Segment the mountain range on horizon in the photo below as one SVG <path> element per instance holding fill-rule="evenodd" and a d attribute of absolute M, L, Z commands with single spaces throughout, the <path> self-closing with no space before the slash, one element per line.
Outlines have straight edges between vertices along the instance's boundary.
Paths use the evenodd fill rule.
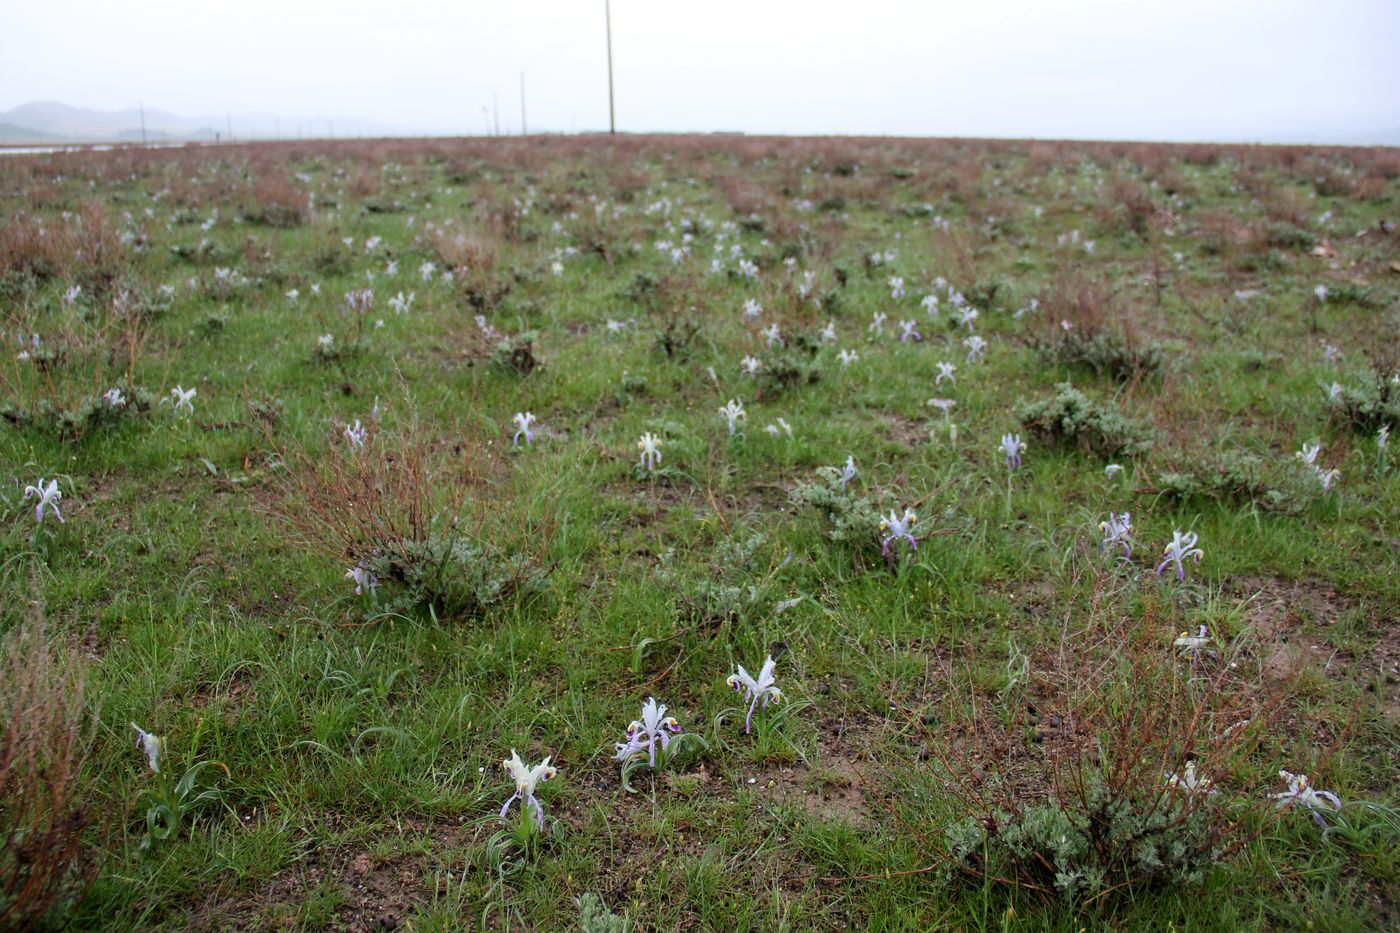
<path fill-rule="evenodd" d="M 111 111 L 77 107 L 54 101 L 36 101 L 0 112 L 0 145 L 137 142 L 144 140 L 151 142 L 200 142 L 231 138 L 235 140 L 339 136 L 394 136 L 412 132 L 407 128 L 393 127 L 342 115 L 323 114 L 284 116 L 268 113 L 247 113 L 189 118 L 156 109 L 133 108 Z"/>
<path fill-rule="evenodd" d="M 321 114 L 286 116 L 268 113 L 246 113 L 188 118 L 157 109 L 130 108 L 112 111 L 78 107 L 55 101 L 35 101 L 0 112 L 0 145 L 60 145 L 86 143 L 208 142 L 227 139 L 242 140 L 344 137 L 377 137 L 443 135 L 439 132 L 404 126 L 392 126 L 350 116 Z M 1236 139 L 1219 142 L 1253 142 L 1292 145 L 1400 146 L 1400 127 L 1363 133 L 1308 133 L 1286 132 L 1254 140 Z"/>

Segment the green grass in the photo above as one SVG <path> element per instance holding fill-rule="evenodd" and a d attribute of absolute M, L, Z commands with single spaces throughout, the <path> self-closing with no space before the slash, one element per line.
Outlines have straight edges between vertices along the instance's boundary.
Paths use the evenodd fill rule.
<path fill-rule="evenodd" d="M 1383 229 L 1400 188 L 1380 151 L 1234 150 L 1213 161 L 1170 147 L 1058 146 L 1048 159 L 1011 143 L 641 140 L 273 146 L 12 159 L 0 164 L 0 206 L 62 226 L 61 212 L 95 200 L 114 230 L 138 236 L 109 262 L 119 281 L 107 291 L 91 257 L 70 254 L 29 277 L 0 269 L 4 329 L 68 351 L 50 374 L 8 352 L 0 368 L 0 403 L 21 410 L 101 392 L 122 376 L 104 310 L 114 289 L 171 286 L 128 379 L 162 397 L 177 383 L 198 389 L 193 417 L 162 406 L 67 439 L 40 424 L 0 425 L 2 627 L 37 619 L 82 657 L 95 732 L 80 797 L 100 869 L 70 921 L 78 929 L 371 928 L 389 918 L 421 930 L 576 927 L 576 897 L 590 891 L 640 929 L 1374 929 L 1396 919 L 1396 823 L 1381 814 L 1344 839 L 1297 814 L 1263 818 L 1279 768 L 1305 772 L 1344 799 L 1395 807 L 1399 470 L 1380 471 L 1374 437 L 1331 418 L 1323 386 L 1394 364 L 1397 236 Z M 1287 716 L 1222 791 L 1255 802 L 1248 845 L 1194 886 L 1131 886 L 1102 901 L 1076 903 L 973 878 L 941 885 L 930 871 L 943 827 L 962 816 L 926 752 L 972 725 L 974 706 L 1013 721 L 1010 645 L 1026 653 L 1035 690 L 1067 631 L 1105 638 L 1146 617 L 1161 648 L 1198 621 L 1239 644 L 1261 691 L 1284 690 Z M 379 400 L 383 428 L 430 449 L 445 490 L 462 455 L 498 464 L 463 507 L 502 551 L 530 554 L 544 581 L 466 618 L 415 610 L 370 616 L 343 576 L 350 559 L 295 525 L 297 460 L 353 457 L 339 431 Z M 1099 286 L 1122 323 L 1164 348 L 1166 371 L 1125 385 L 1037 353 L 1034 338 L 1055 328 L 1066 276 Z M 1154 426 L 1154 447 L 1106 478 L 1102 459 L 1028 435 L 1013 412 L 1065 382 Z M 850 455 L 861 471 L 851 489 L 884 513 L 918 503 L 920 548 L 887 565 L 876 541 L 831 542 L 824 516 L 794 506 L 789 492 Z M 148 773 L 127 721 L 164 736 L 168 770 L 219 760 L 223 805 L 197 810 L 174 838 L 141 851 Z M 611 748 L 651 694 L 710 746 L 623 792 Z M 535 855 L 500 845 L 496 811 L 512 789 L 498 765 L 512 749 L 560 768 L 540 793 L 551 821 Z M 1241 450 L 1290 481 L 1280 502 L 1247 495 L 1164 496 L 1160 475 Z M 752 297 L 791 342 L 834 322 L 841 341 L 810 356 L 813 380 L 785 386 L 741 376 L 741 357 L 778 358 L 739 314 Z M 478 310 L 431 245 L 435 231 L 471 233 L 497 251 L 502 300 Z M 239 221 L 252 178 L 281 174 L 318 200 L 313 218 L 286 231 Z M 725 679 L 737 663 L 755 671 L 776 643 L 787 711 L 761 713 L 753 736 Z M 995 289 L 975 328 L 989 341 L 985 363 L 971 363 L 938 275 L 970 296 Z M 539 367 L 524 376 L 494 364 L 473 315 L 505 334 L 535 331 Z M 1180 587 L 1151 574 L 1174 529 L 1197 531 L 1206 556 Z M 318 362 L 319 335 L 346 347 L 357 330 L 341 296 L 369 284 L 377 297 L 360 353 Z M 1109 510 L 1133 513 L 1133 567 L 1098 559 L 1098 524 Z M 66 524 L 36 526 L 20 491 L 40 476 L 60 478 Z M 1332 244 L 1338 260 L 1265 244 L 1257 232 L 1283 217 Z M 1341 478 L 1327 495 L 1309 486 L 1292 453 L 1314 439 Z M 1313 195 L 1317 166 L 1379 183 L 1368 198 Z M 1116 183 L 1144 189 L 1158 211 L 1140 236 L 1123 219 Z M 756 282 L 707 270 L 736 243 L 762 269 Z M 1365 282 L 1380 303 L 1314 300 L 1313 285 Z M 635 440 L 646 430 L 664 438 L 662 471 L 639 472 Z M 1030 441 L 1023 469 L 1009 476 L 996 445 L 1010 431 Z M 511 450 L 512 414 L 537 414 L 535 445 Z M 698 326 L 668 357 L 657 339 L 673 316 Z M 738 437 L 728 437 L 718 408 L 733 397 L 749 411 Z M 830 308 L 798 300 L 795 283 L 810 269 Z M 677 265 L 653 243 L 690 234 L 690 255 Z M 1268 680 L 1273 652 L 1292 652 L 1296 678 Z M 923 343 L 896 343 L 900 317 L 919 320 Z M 934 387 L 939 360 L 957 363 L 956 381 Z M 873 311 L 890 314 L 883 340 L 866 330 Z M 397 291 L 417 296 L 402 317 L 387 305 Z M 238 270 L 244 284 L 217 286 L 215 267 Z M 938 321 L 918 304 L 932 290 L 943 300 Z M 925 403 L 935 395 L 957 401 L 948 419 Z M 76 310 L 60 298 L 73 282 L 86 284 Z M 249 406 L 272 401 L 281 417 L 264 421 Z M 889 274 L 903 276 L 908 296 L 890 298 Z M 887 249 L 898 256 L 871 270 L 865 257 Z M 843 210 L 799 210 L 841 195 Z M 1073 229 L 1096 248 L 1056 243 Z M 781 415 L 794 438 L 764 432 Z M 759 534 L 747 560 L 731 550 Z M 659 284 L 638 301 L 639 275 Z M 843 371 L 837 348 L 861 354 Z M 736 225 L 757 212 L 765 231 Z"/>

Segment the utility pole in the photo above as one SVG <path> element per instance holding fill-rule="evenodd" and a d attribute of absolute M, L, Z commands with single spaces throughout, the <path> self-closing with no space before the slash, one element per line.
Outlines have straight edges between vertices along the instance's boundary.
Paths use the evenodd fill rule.
<path fill-rule="evenodd" d="M 483 117 L 484 133 L 485 137 L 491 135 L 489 116 L 487 107 L 484 104 L 481 109 Z"/>
<path fill-rule="evenodd" d="M 615 120 L 613 75 L 610 6 L 610 0 L 605 0 L 605 12 L 607 31 L 608 79 L 609 95 L 610 134 L 615 134 Z"/>
<path fill-rule="evenodd" d="M 228 142 L 232 143 L 234 139 L 231 126 L 231 115 L 226 113 L 226 125 Z"/>
<path fill-rule="evenodd" d="M 494 136 L 500 137 L 500 128 L 498 108 L 498 96 L 496 92 L 493 92 L 492 114 L 494 125 Z"/>
<path fill-rule="evenodd" d="M 522 117 L 522 136 L 527 135 L 528 133 L 526 115 L 526 107 L 525 78 L 523 70 L 520 74 L 521 119 Z"/>
<path fill-rule="evenodd" d="M 138 107 L 140 114 L 141 136 L 143 146 L 147 145 L 147 134 L 144 116 L 144 106 L 142 102 L 138 102 Z"/>

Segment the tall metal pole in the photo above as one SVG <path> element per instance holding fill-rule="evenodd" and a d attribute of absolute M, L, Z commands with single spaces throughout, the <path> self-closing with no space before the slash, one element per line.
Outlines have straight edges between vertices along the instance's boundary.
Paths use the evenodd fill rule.
<path fill-rule="evenodd" d="M 522 136 L 528 134 L 526 115 L 526 107 L 525 78 L 523 70 L 520 74 L 520 88 L 521 106 L 522 128 Z"/>
<path fill-rule="evenodd" d="M 611 34 L 610 0 L 605 0 L 605 13 L 607 29 L 608 80 L 609 88 L 609 100 L 610 134 L 615 134 L 615 118 L 613 72 Z"/>

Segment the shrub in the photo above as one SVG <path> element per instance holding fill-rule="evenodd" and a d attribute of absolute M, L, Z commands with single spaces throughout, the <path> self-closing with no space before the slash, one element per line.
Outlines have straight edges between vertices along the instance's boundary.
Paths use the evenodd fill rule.
<path fill-rule="evenodd" d="M 371 428 L 363 448 L 356 449 L 337 436 L 319 453 L 291 452 L 283 457 L 290 467 L 280 512 L 310 545 L 338 562 L 368 572 L 378 585 L 365 593 L 365 610 L 373 617 L 385 612 L 421 613 L 442 619 L 473 619 L 516 594 L 533 588 L 543 577 L 531 550 L 545 536 L 537 529 L 524 528 L 512 515 L 511 487 L 501 459 L 475 437 L 446 449 L 411 430 L 403 435 Z"/>
<path fill-rule="evenodd" d="M 1068 383 L 1060 383 L 1051 397 L 1037 401 L 1021 403 L 1017 409 L 1017 416 L 1025 427 L 1042 440 L 1064 446 L 1076 447 L 1104 458 L 1140 455 L 1150 450 L 1152 433 L 1149 424 L 1123 416 L 1110 406 L 1093 401 Z"/>
<path fill-rule="evenodd" d="M 1258 672 L 1256 664 L 1235 656 L 1187 660 L 1170 647 L 1171 630 L 1151 606 L 1136 625 L 1115 620 L 1064 636 L 1060 644 L 1041 654 L 1023 686 L 1003 691 L 1000 701 L 977 708 L 970 727 L 972 741 L 930 742 L 941 781 L 961 815 L 943 832 L 944 858 L 937 875 L 945 884 L 976 877 L 1046 896 L 1063 896 L 1083 903 L 1151 888 L 1196 884 L 1240 849 L 1264 819 L 1258 804 L 1229 784 L 1230 776 L 1243 772 L 1281 710 L 1282 692 L 1262 692 L 1244 671 Z M 1175 784 L 1171 777 L 1186 775 L 1188 767 L 1204 784 L 1192 791 Z"/>
<path fill-rule="evenodd" d="M 763 568 L 757 554 L 766 542 L 766 537 L 757 531 L 742 538 L 726 537 L 717 546 L 712 567 L 699 577 L 690 578 L 676 567 L 674 548 L 661 553 L 659 565 L 654 572 L 655 578 L 675 592 L 681 615 L 695 622 L 720 623 L 733 620 L 741 621 L 750 619 L 770 605 L 772 600 L 769 584 L 772 577 L 772 568 Z"/>
<path fill-rule="evenodd" d="M 858 551 L 878 551 L 881 516 L 878 509 L 870 499 L 841 491 L 839 479 L 840 471 L 833 468 L 819 468 L 822 479 L 816 482 L 806 481 L 796 483 L 788 496 L 794 504 L 817 511 L 825 521 L 824 534 L 831 541 L 850 545 Z"/>
<path fill-rule="evenodd" d="M 1243 451 L 1228 451 L 1220 454 L 1190 456 L 1186 465 L 1160 475 L 1158 492 L 1166 498 L 1182 502 L 1203 499 L 1211 499 L 1232 504 L 1253 504 L 1272 512 L 1296 513 L 1304 510 L 1319 498 L 1325 491 L 1315 472 L 1291 458 L 1280 462 L 1266 459 Z"/>
<path fill-rule="evenodd" d="M 86 711 L 83 676 L 76 657 L 71 651 L 49 645 L 42 622 L 33 622 L 6 638 L 0 660 L 0 714 L 5 726 L 0 738 L 0 929 L 33 929 L 71 905 L 80 895 L 94 868 L 80 840 L 90 817 L 79 801 L 82 774 L 96 725 Z"/>

